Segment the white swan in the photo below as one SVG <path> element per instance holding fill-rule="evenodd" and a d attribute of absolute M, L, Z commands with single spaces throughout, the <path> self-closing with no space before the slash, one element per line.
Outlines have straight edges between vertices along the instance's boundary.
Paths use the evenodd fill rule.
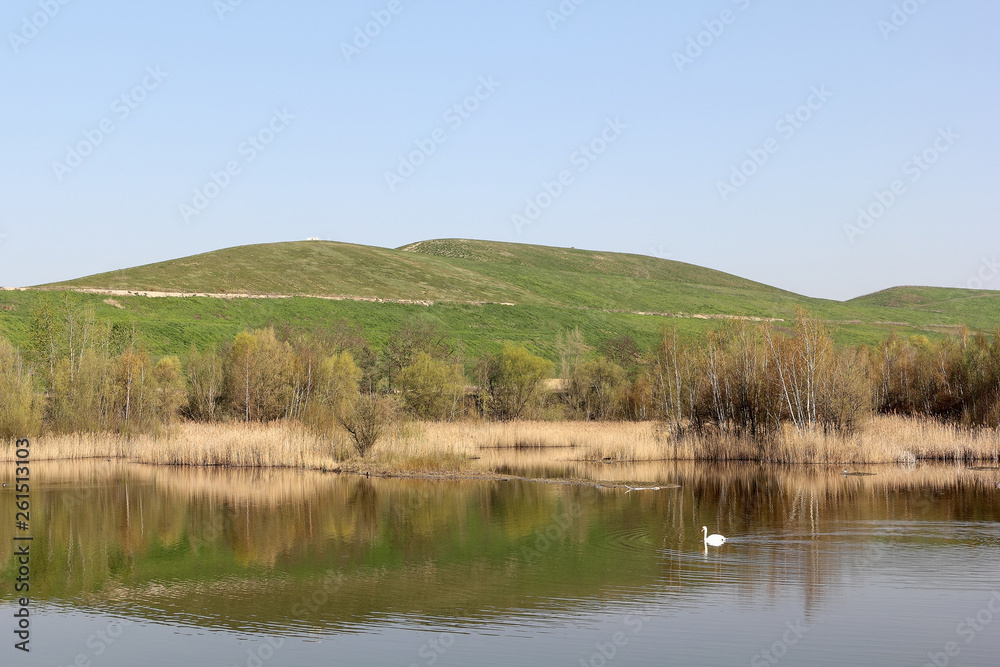
<path fill-rule="evenodd" d="M 705 545 L 720 546 L 725 543 L 727 538 L 720 534 L 716 534 L 708 535 L 707 530 L 707 526 L 703 526 L 704 540 Z"/>

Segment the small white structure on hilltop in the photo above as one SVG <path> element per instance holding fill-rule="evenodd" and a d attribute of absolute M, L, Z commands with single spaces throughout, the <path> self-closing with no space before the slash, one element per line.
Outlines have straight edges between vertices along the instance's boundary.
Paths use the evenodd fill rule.
<path fill-rule="evenodd" d="M 305 240 L 310 241 L 316 241 L 320 240 L 319 237 L 309 237 Z"/>

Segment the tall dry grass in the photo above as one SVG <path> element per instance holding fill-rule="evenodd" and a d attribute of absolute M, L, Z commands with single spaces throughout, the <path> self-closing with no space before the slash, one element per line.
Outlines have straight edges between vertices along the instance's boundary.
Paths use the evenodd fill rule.
<path fill-rule="evenodd" d="M 320 438 L 303 426 L 286 421 L 263 424 L 227 423 L 208 424 L 189 422 L 170 427 L 157 434 L 145 434 L 129 437 L 118 434 L 93 434 L 47 435 L 32 440 L 31 451 L 33 460 L 83 459 L 103 458 L 141 463 L 168 465 L 266 467 L 286 467 L 320 469 L 335 469 L 339 462 L 338 451 L 344 448 Z M 1 460 L 12 460 L 13 449 L 9 448 L 0 454 Z"/>
<path fill-rule="evenodd" d="M 418 425 L 403 442 L 410 452 L 454 451 L 489 458 L 493 449 L 529 449 L 550 450 L 544 455 L 551 460 L 628 461 L 684 460 L 759 461 L 782 463 L 869 463 L 910 462 L 919 460 L 974 461 L 1000 461 L 1000 433 L 991 429 L 968 429 L 927 419 L 889 416 L 880 416 L 870 419 L 862 430 L 848 436 L 817 430 L 799 430 L 787 423 L 772 441 L 763 443 L 750 438 L 690 433 L 678 438 L 657 422 L 496 422 L 432 423 Z"/>
<path fill-rule="evenodd" d="M 248 423 L 181 423 L 154 435 L 47 435 L 32 441 L 32 455 L 35 460 L 103 458 L 149 464 L 205 466 L 265 467 L 410 473 L 496 470 L 510 450 L 533 453 L 533 457 L 553 462 L 577 461 L 630 462 L 674 460 L 753 461 L 783 463 L 871 464 L 878 463 L 910 463 L 921 460 L 1000 462 L 1000 433 L 990 429 L 967 429 L 926 419 L 897 417 L 875 417 L 862 430 L 850 436 L 796 429 L 789 424 L 772 440 L 765 442 L 731 436 L 713 437 L 703 432 L 677 437 L 656 422 L 418 422 L 397 425 L 363 458 L 357 455 L 344 434 L 324 438 L 296 422 Z M 13 446 L 0 451 L 0 460 L 13 460 Z"/>
<path fill-rule="evenodd" d="M 263 423 L 216 423 L 184 422 L 152 434 L 142 434 L 129 437 L 119 434 L 49 434 L 31 440 L 31 456 L 34 461 L 101 459 L 156 465 L 217 466 L 259 468 L 291 468 L 338 471 L 416 472 L 421 471 L 456 471 L 464 469 L 473 458 L 469 446 L 459 447 L 437 440 L 430 444 L 423 441 L 419 425 L 396 425 L 379 444 L 363 458 L 358 456 L 346 433 L 325 437 L 293 420 Z M 13 461 L 14 446 L 0 447 L 0 461 Z"/>

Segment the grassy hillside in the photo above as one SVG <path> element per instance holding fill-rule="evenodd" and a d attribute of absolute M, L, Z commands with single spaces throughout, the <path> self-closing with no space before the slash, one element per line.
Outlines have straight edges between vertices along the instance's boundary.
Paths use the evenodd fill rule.
<path fill-rule="evenodd" d="M 980 329 L 1000 326 L 1000 292 L 993 290 L 977 290 L 953 288 L 927 287 L 907 287 L 892 288 L 850 300 L 846 304 L 851 307 L 876 307 L 888 312 L 915 313 L 925 314 L 931 317 L 949 317 L 968 324 L 970 327 Z"/>
<path fill-rule="evenodd" d="M 351 296 L 415 300 L 512 300 L 523 296 L 516 288 L 492 284 L 486 277 L 461 268 L 435 257 L 373 247 L 322 241 L 310 241 L 242 246 L 90 276 L 49 286 L 154 291 L 188 291 L 212 293 L 234 293 Z"/>
<path fill-rule="evenodd" d="M 767 316 L 803 297 L 724 273 L 687 264 L 643 256 L 480 241 L 443 240 L 422 242 L 396 250 L 323 241 L 278 243 L 237 247 L 78 279 L 46 286 L 130 290 L 374 297 L 383 299 L 461 302 L 490 302 L 645 311 L 672 311 L 730 313 L 736 308 Z"/>
<path fill-rule="evenodd" d="M 936 336 L 964 323 L 974 330 L 992 331 L 1000 321 L 1000 293 L 946 288 L 897 288 L 843 302 L 809 298 L 703 267 L 646 256 L 505 243 L 449 239 L 418 242 L 396 250 L 323 241 L 290 242 L 236 247 L 42 286 L 26 292 L 0 292 L 0 331 L 17 343 L 26 343 L 31 308 L 40 299 L 93 304 L 101 317 L 116 322 L 135 323 L 154 353 L 185 353 L 192 341 L 202 346 L 230 338 L 241 329 L 271 324 L 319 333 L 343 319 L 360 324 L 373 343 L 382 344 L 407 318 L 430 319 L 457 339 L 469 357 L 496 346 L 504 339 L 514 340 L 551 355 L 556 332 L 579 325 L 592 345 L 627 332 L 642 343 L 652 343 L 663 325 L 676 326 L 684 333 L 696 336 L 721 323 L 711 316 L 748 316 L 791 321 L 799 304 L 829 322 L 837 340 L 844 344 L 873 343 L 892 331 Z M 87 289 L 299 296 L 285 299 L 156 298 L 76 293 L 67 290 Z M 320 299 L 309 296 L 379 299 L 386 302 Z"/>
<path fill-rule="evenodd" d="M 657 339 L 665 318 L 577 309 L 535 306 L 440 304 L 429 307 L 409 304 L 338 301 L 300 297 L 288 299 L 149 298 L 140 296 L 113 297 L 69 292 L 27 291 L 0 293 L 0 333 L 22 347 L 28 344 L 30 314 L 35 303 L 48 297 L 56 306 L 66 300 L 75 305 L 92 304 L 99 318 L 128 325 L 134 323 L 149 350 L 155 355 L 172 354 L 186 355 L 192 341 L 201 348 L 233 338 L 240 330 L 275 325 L 319 336 L 336 328 L 340 320 L 361 325 L 365 337 L 379 347 L 407 320 L 431 320 L 454 339 L 467 358 L 472 359 L 485 350 L 496 350 L 504 339 L 518 342 L 553 359 L 556 333 L 578 326 L 591 346 L 627 333 L 646 346 Z M 716 320 L 694 319 L 670 319 L 684 334 L 697 335 L 720 323 Z"/>

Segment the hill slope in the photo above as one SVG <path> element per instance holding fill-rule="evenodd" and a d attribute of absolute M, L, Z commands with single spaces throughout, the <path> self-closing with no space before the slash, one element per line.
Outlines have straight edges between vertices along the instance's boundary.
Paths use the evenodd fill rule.
<path fill-rule="evenodd" d="M 817 301 L 714 270 L 674 261 L 643 256 L 481 241 L 443 240 L 419 242 L 396 250 L 324 241 L 289 242 L 236 247 L 42 286 L 56 288 L 178 292 L 225 293 L 374 298 L 389 300 L 467 303 L 491 302 L 646 312 L 674 312 L 745 315 L 767 317 L 793 312 L 795 304 Z"/>
<path fill-rule="evenodd" d="M 889 333 L 939 335 L 964 324 L 975 330 L 992 331 L 1000 321 L 1000 293 L 946 288 L 896 288 L 844 302 L 810 298 L 703 267 L 646 256 L 495 242 L 446 239 L 417 242 L 396 250 L 324 241 L 287 242 L 236 247 L 77 279 L 0 295 L 0 331 L 18 344 L 26 343 L 31 309 L 40 299 L 53 298 L 53 289 L 67 292 L 56 298 L 91 304 L 103 319 L 136 324 L 153 352 L 185 353 L 192 341 L 201 346 L 230 339 L 239 329 L 273 324 L 305 331 L 327 331 L 340 319 L 360 325 L 376 345 L 387 340 L 405 319 L 432 319 L 460 342 L 469 357 L 504 340 L 521 341 L 550 356 L 556 332 L 579 326 L 593 347 L 610 337 L 629 333 L 643 344 L 652 344 L 665 324 L 693 336 L 716 326 L 720 318 L 767 318 L 788 327 L 799 305 L 827 321 L 837 340 L 843 344 L 874 343 Z M 221 298 L 149 299 L 128 292 L 203 293 L 220 296 L 283 296 L 296 298 Z M 119 291 L 115 293 L 79 294 L 78 290 Z"/>

